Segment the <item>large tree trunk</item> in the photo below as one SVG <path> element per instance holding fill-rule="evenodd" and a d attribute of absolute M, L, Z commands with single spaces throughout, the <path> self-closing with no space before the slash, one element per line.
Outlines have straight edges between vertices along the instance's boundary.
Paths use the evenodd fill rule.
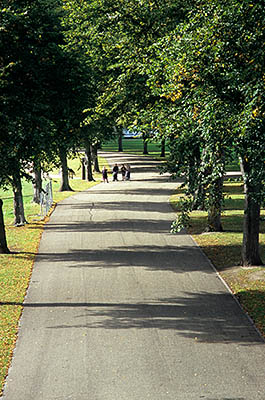
<path fill-rule="evenodd" d="M 64 148 L 61 147 L 59 150 L 59 154 L 61 163 L 62 174 L 61 181 L 61 185 L 59 189 L 59 191 L 73 191 L 73 190 L 70 186 L 69 181 L 69 177 L 67 161 L 67 154 Z"/>
<path fill-rule="evenodd" d="M 161 142 L 161 148 L 160 157 L 165 157 L 165 139 L 162 139 Z"/>
<path fill-rule="evenodd" d="M 257 200 L 257 195 L 260 191 L 258 186 L 253 186 L 248 182 L 248 178 L 249 166 L 247 162 L 243 162 L 240 159 L 240 166 L 242 174 L 243 175 L 245 184 L 244 185 L 245 201 L 244 214 L 243 233 L 242 256 L 242 262 L 243 266 L 258 265 L 263 265 L 259 252 L 259 238 L 260 216 L 260 203 L 258 199 Z"/>
<path fill-rule="evenodd" d="M 39 204 L 40 204 L 40 197 L 42 189 L 42 182 L 41 171 L 41 167 L 40 163 L 36 162 L 34 162 L 33 171 L 34 175 L 33 190 L 33 202 Z"/>
<path fill-rule="evenodd" d="M 148 154 L 148 145 L 147 138 L 145 134 L 143 134 L 143 154 L 146 155 Z"/>
<path fill-rule="evenodd" d="M 10 252 L 7 245 L 6 235 L 4 222 L 3 211 L 2 206 L 3 208 L 3 202 L 1 198 L 0 200 L 0 254 L 9 254 Z"/>
<path fill-rule="evenodd" d="M 91 149 L 91 145 L 90 141 L 86 141 L 85 146 L 86 164 L 87 180 L 90 181 L 94 181 L 92 170 L 92 162 Z"/>
<path fill-rule="evenodd" d="M 92 155 L 94 168 L 94 172 L 98 172 L 99 173 L 100 171 L 98 159 L 98 147 L 97 145 L 93 145 L 92 148 Z"/>
<path fill-rule="evenodd" d="M 22 186 L 19 171 L 17 173 L 13 175 L 13 182 L 14 204 L 14 214 L 15 218 L 14 225 L 18 226 L 22 226 L 26 223 L 27 223 L 24 212 L 23 196 L 22 191 Z"/>
<path fill-rule="evenodd" d="M 213 183 L 212 195 L 210 201 L 212 202 L 209 206 L 208 211 L 207 231 L 210 232 L 222 232 L 223 228 L 221 222 L 221 215 L 223 196 L 223 177 L 222 177 L 218 179 Z"/>

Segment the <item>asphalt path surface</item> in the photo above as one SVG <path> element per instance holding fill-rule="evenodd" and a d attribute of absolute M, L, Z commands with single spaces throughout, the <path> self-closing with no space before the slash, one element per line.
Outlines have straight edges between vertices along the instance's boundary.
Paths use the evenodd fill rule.
<path fill-rule="evenodd" d="M 167 176 L 160 176 L 155 167 L 156 163 L 143 157 L 109 154 L 104 154 L 111 165 L 128 161 L 132 168 L 131 182 L 121 182 L 102 183 L 85 192 L 78 193 L 59 204 L 45 227 L 20 323 L 18 340 L 3 396 L 4 400 L 165 400 L 265 400 L 265 349 L 264 342 L 216 273 L 207 259 L 187 234 L 170 235 L 169 231 L 174 215 L 169 204 L 169 197 L 176 186 Z"/>

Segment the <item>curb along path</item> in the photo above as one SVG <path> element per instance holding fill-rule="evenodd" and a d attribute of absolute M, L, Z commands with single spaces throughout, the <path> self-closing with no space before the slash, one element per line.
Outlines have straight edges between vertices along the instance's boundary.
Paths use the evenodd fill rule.
<path fill-rule="evenodd" d="M 45 228 L 24 307 L 16 348 L 3 396 L 7 400 L 67 400 L 165 400 L 265 400 L 265 348 L 264 343 L 200 250 L 189 236 L 184 234 L 170 235 L 169 231 L 174 215 L 167 200 L 177 184 L 169 181 L 167 176 L 160 176 L 156 169 L 156 162 L 144 157 L 113 153 L 103 153 L 110 165 L 130 162 L 132 181 L 111 182 L 97 185 L 85 192 L 79 193 L 59 203 Z"/>

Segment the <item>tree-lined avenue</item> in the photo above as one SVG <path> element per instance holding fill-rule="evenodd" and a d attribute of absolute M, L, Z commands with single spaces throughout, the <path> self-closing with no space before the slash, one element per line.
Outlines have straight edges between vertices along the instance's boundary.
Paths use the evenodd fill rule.
<path fill-rule="evenodd" d="M 70 399 L 79 400 L 165 400 L 225 400 L 262 400 L 264 396 L 264 379 L 265 351 L 264 342 L 217 275 L 206 258 L 187 234 L 169 235 L 169 228 L 174 215 L 168 202 L 169 197 L 176 185 L 167 175 L 160 176 L 155 167 L 156 162 L 139 156 L 104 153 L 110 165 L 129 162 L 132 168 L 132 180 L 128 182 L 113 182 L 97 185 L 88 191 L 77 194 L 59 203 L 45 228 L 25 303 L 15 352 L 3 396 L 5 400 L 23 399 L 32 400 Z"/>

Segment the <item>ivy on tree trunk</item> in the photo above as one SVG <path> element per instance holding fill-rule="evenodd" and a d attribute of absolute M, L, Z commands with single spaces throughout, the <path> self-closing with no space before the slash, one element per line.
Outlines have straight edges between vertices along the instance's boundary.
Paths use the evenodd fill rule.
<path fill-rule="evenodd" d="M 208 218 L 207 225 L 208 223 L 207 230 L 209 232 L 222 232 L 223 230 L 221 222 L 221 213 L 219 208 L 214 206 L 211 206 L 208 211 Z"/>
<path fill-rule="evenodd" d="M 223 177 L 221 177 L 214 182 L 213 182 L 211 190 L 210 203 L 208 206 L 208 210 L 207 231 L 210 232 L 222 232 L 223 228 L 221 222 L 222 200 L 223 202 Z"/>

